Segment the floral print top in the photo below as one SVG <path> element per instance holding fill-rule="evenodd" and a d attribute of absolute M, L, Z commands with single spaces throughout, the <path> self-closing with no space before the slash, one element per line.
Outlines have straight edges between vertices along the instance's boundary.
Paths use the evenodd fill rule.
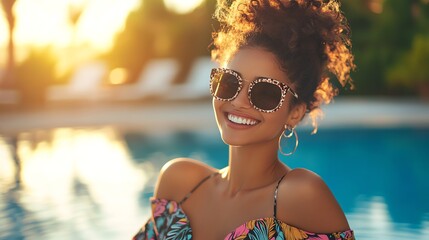
<path fill-rule="evenodd" d="M 133 240 L 188 240 L 192 239 L 192 229 L 188 218 L 181 206 L 197 188 L 207 180 L 219 173 L 215 173 L 206 177 L 196 186 L 179 202 L 163 199 L 155 198 L 151 198 L 152 216 L 143 226 L 133 238 Z M 225 237 L 225 240 L 307 240 L 354 240 L 354 234 L 352 230 L 342 232 L 330 233 L 325 233 L 321 234 L 308 232 L 289 225 L 276 218 L 277 199 L 278 187 L 284 176 L 278 182 L 274 194 L 274 217 L 261 218 L 249 221 L 236 228 Z"/>
<path fill-rule="evenodd" d="M 192 230 L 188 218 L 180 206 L 177 202 L 164 199 L 160 199 L 152 198 L 151 200 L 153 217 L 149 219 L 134 237 L 133 240 L 188 240 L 192 239 Z M 249 221 L 238 227 L 226 236 L 224 240 L 239 240 L 256 239 L 260 240 L 264 239 L 269 240 L 345 240 L 355 240 L 354 235 L 352 230 L 342 232 L 323 234 L 311 233 L 289 225 L 273 217 L 268 217 Z"/>

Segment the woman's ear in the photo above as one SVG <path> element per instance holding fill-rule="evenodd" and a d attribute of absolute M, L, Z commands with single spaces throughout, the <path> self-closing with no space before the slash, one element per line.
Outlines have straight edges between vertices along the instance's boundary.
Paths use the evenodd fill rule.
<path fill-rule="evenodd" d="M 292 108 L 289 115 L 286 125 L 293 127 L 295 127 L 303 118 L 306 112 L 306 104 L 304 103 L 299 103 L 292 107 Z"/>

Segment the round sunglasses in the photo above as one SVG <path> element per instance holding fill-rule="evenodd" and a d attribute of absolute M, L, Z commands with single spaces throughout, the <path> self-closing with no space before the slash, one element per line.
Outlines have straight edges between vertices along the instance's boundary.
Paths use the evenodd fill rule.
<path fill-rule="evenodd" d="M 288 91 L 290 93 L 296 98 L 298 98 L 298 94 L 287 85 L 285 83 L 269 78 L 260 77 L 251 82 L 248 89 L 248 97 L 251 104 L 254 108 L 262 112 L 269 113 L 277 111 L 282 105 Z M 210 90 L 211 94 L 215 99 L 223 101 L 231 101 L 236 98 L 243 87 L 243 80 L 239 73 L 233 70 L 225 68 L 215 68 L 211 70 L 210 81 Z"/>

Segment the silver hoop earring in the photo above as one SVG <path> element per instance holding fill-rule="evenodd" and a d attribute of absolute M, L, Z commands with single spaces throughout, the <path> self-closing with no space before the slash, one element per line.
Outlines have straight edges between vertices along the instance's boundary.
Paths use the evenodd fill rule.
<path fill-rule="evenodd" d="M 278 145 L 279 151 L 282 155 L 287 156 L 289 156 L 293 154 L 296 150 L 298 146 L 299 140 L 298 141 L 298 136 L 296 132 L 294 127 L 292 127 L 285 125 L 285 129 L 279 139 Z M 291 152 L 287 153 L 284 152 L 281 146 L 281 143 L 283 138 L 290 139 L 294 134 L 295 136 L 295 144 L 294 148 Z"/>

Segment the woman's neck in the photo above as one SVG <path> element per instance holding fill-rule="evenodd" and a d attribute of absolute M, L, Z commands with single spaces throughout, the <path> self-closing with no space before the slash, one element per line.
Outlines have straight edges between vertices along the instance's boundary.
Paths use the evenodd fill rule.
<path fill-rule="evenodd" d="M 250 191 L 265 187 L 271 184 L 277 180 L 288 171 L 288 168 L 280 162 L 277 156 L 277 144 L 272 143 L 258 144 L 237 147 L 235 146 L 230 146 L 229 151 L 229 166 L 225 171 L 223 175 L 224 179 L 226 179 L 228 183 L 225 193 L 232 197 L 241 192 Z"/>

